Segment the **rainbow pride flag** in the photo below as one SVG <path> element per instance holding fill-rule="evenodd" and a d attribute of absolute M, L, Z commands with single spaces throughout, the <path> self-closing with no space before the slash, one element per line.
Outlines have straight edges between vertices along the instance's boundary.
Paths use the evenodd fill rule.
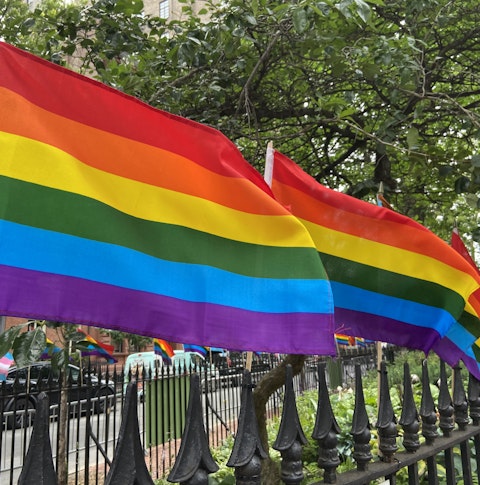
<path fill-rule="evenodd" d="M 208 350 L 206 347 L 192 344 L 183 344 L 183 347 L 185 352 L 189 352 L 196 353 L 202 357 L 206 357 Z"/>
<path fill-rule="evenodd" d="M 90 356 L 94 356 L 106 359 L 108 364 L 112 364 L 117 362 L 117 359 L 114 358 L 112 354 L 114 350 L 114 346 L 112 345 L 106 344 L 99 342 L 81 329 L 77 329 L 78 332 L 82 334 L 85 337 L 77 343 L 82 347 L 80 351 L 82 357 Z"/>
<path fill-rule="evenodd" d="M 162 339 L 155 338 L 153 339 L 154 347 L 154 351 L 157 355 L 161 356 L 165 363 L 170 364 L 171 360 L 174 355 L 174 351 L 169 343 Z"/>
<path fill-rule="evenodd" d="M 365 202 L 327 188 L 302 171 L 300 167 L 280 153 L 274 152 L 272 189 L 277 199 L 305 224 L 314 240 L 330 279 L 334 296 L 336 321 L 341 323 L 342 332 L 372 340 L 377 340 L 427 351 L 439 340 L 462 315 L 469 296 L 479 288 L 474 269 L 446 243 L 418 223 L 389 209 Z M 462 345 L 469 346 L 470 342 L 464 341 Z"/>
<path fill-rule="evenodd" d="M 103 327 L 153 337 L 161 333 L 167 340 L 228 348 L 250 348 L 279 353 L 335 354 L 331 287 L 309 232 L 274 197 L 260 174 L 243 157 L 233 143 L 217 130 L 161 111 L 99 83 L 38 58 L 5 43 L 0 43 L 0 154 L 0 313 Z"/>
<path fill-rule="evenodd" d="M 452 325 L 445 336 L 434 345 L 433 349 L 439 356 L 443 360 L 453 367 L 462 361 L 471 374 L 480 380 L 480 339 L 477 338 L 478 334 L 480 307 L 480 290 L 477 289 L 469 298 L 465 309 L 459 320 Z M 478 277 L 480 277 L 480 273 L 477 266 L 460 236 L 457 227 L 453 229 L 451 239 L 451 247 L 461 255 L 475 271 Z M 471 342 L 471 345 L 466 348 L 464 342 Z"/>
<path fill-rule="evenodd" d="M 55 343 L 51 340 L 52 339 L 46 338 L 46 346 L 43 352 L 40 357 L 41 360 L 46 360 L 50 359 L 53 355 L 54 354 L 60 352 L 62 349 L 54 344 Z"/>

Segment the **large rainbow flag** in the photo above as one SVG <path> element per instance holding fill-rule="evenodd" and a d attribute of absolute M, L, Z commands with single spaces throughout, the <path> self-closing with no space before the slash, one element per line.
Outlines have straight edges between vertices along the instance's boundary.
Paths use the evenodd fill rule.
<path fill-rule="evenodd" d="M 92 325 L 175 341 L 227 348 L 241 348 L 284 353 L 335 354 L 331 288 L 309 232 L 272 195 L 262 176 L 243 158 L 236 146 L 217 130 L 161 111 L 99 83 L 31 55 L 5 43 L 0 43 L 0 314 Z"/>
<path fill-rule="evenodd" d="M 291 210 L 304 224 L 311 233 L 331 281 L 334 298 L 336 322 L 341 322 L 338 332 L 427 351 L 462 317 L 467 299 L 479 287 L 474 269 L 446 243 L 418 223 L 389 209 L 365 202 L 322 186 L 287 157 L 275 151 L 274 155 L 272 189 L 277 199 Z M 463 341 L 466 349 L 471 342 Z"/>

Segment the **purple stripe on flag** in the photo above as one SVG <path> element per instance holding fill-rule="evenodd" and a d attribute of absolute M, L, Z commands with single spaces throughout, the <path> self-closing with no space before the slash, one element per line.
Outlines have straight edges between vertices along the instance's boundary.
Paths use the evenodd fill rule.
<path fill-rule="evenodd" d="M 144 292 L 127 289 L 76 278 L 21 269 L 2 265 L 0 273 L 0 314 L 20 317 L 66 321 L 70 323 L 103 327 L 154 337 L 158 337 L 158 329 L 151 328 L 148 322 L 156 321 L 162 322 L 162 337 L 166 340 L 175 341 L 180 333 L 185 341 L 201 345 L 228 348 L 241 348 L 251 350 L 252 335 L 255 335 L 255 350 L 266 352 L 335 355 L 335 345 L 333 335 L 331 339 L 324 339 L 325 323 L 332 319 L 330 314 L 289 313 L 279 326 L 277 314 L 255 312 L 213 304 L 190 302 Z M 47 307 L 49 312 L 41 311 Z M 57 296 L 62 295 L 61 301 Z"/>
<path fill-rule="evenodd" d="M 411 325 L 412 331 L 408 331 L 409 325 L 404 322 L 376 315 L 336 307 L 335 312 L 336 328 L 334 332 L 344 334 L 353 335 L 364 338 L 389 343 L 394 343 L 397 345 L 427 351 L 431 348 L 434 343 L 440 336 L 436 331 L 430 328 Z M 342 325 L 342 321 L 348 321 L 349 325 Z"/>
<path fill-rule="evenodd" d="M 432 350 L 445 362 L 453 368 L 461 360 L 470 373 L 480 380 L 480 370 L 479 363 L 473 355 L 468 355 L 456 346 L 451 340 L 446 337 L 444 337 L 435 344 Z"/>

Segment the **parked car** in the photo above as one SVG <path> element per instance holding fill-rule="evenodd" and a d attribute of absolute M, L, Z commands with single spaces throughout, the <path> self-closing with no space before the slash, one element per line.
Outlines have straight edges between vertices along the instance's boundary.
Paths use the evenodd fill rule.
<path fill-rule="evenodd" d="M 4 392 L 4 401 L 3 412 L 9 428 L 22 427 L 24 423 L 28 425 L 33 418 L 33 410 L 35 409 L 40 392 L 45 391 L 49 398 L 50 407 L 60 404 L 60 371 L 52 367 L 49 361 L 35 363 L 30 366 L 19 368 L 14 366 L 10 368 L 2 388 Z M 68 373 L 69 386 L 68 395 L 68 402 L 82 407 L 76 408 L 76 412 L 84 410 L 84 403 L 89 397 L 92 404 L 92 412 L 104 413 L 108 405 L 112 405 L 115 394 L 114 382 L 99 380 L 97 376 L 81 369 L 73 364 L 68 364 Z"/>

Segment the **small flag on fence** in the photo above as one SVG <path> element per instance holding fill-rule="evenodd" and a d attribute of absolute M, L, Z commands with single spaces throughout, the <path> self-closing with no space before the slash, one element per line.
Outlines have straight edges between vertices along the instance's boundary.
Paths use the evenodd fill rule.
<path fill-rule="evenodd" d="M 171 364 L 171 359 L 174 355 L 174 351 L 169 343 L 162 339 L 155 338 L 153 339 L 154 345 L 154 353 L 162 357 L 164 363 Z"/>
<path fill-rule="evenodd" d="M 40 358 L 42 360 L 47 360 L 51 358 L 53 354 L 54 354 L 61 351 L 61 350 L 62 349 L 55 345 L 54 346 L 54 342 L 48 338 L 46 338 L 46 346 Z"/>
<path fill-rule="evenodd" d="M 101 343 L 80 329 L 76 330 L 81 333 L 85 336 L 84 340 L 77 342 L 86 346 L 86 348 L 81 350 L 82 357 L 91 356 L 95 356 L 103 358 L 107 360 L 107 363 L 112 364 L 117 362 L 117 359 L 114 358 L 112 354 L 114 350 L 114 346 L 107 344 Z"/>
<path fill-rule="evenodd" d="M 204 358 L 207 354 L 207 348 L 202 346 L 190 344 L 183 344 L 184 350 L 185 352 L 189 352 L 196 353 Z"/>
<path fill-rule="evenodd" d="M 7 354 L 0 358 L 0 381 L 4 381 L 5 380 L 11 365 L 14 361 L 12 354 L 8 352 Z"/>

